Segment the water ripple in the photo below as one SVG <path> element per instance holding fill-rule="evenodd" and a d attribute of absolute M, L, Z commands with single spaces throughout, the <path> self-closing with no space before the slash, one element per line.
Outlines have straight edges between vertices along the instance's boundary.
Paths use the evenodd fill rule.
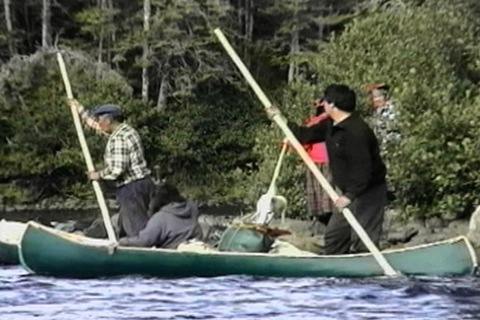
<path fill-rule="evenodd" d="M 97 320 L 169 319 L 358 319 L 476 319 L 480 312 L 480 280 L 475 278 L 402 278 L 348 279 L 320 278 L 283 279 L 275 278 L 231 276 L 207 279 L 195 278 L 168 280 L 144 277 L 130 277 L 88 280 L 58 279 L 28 275 L 19 267 L 0 269 L 0 320 L 18 320 L 42 319 L 63 320 L 76 319 Z"/>

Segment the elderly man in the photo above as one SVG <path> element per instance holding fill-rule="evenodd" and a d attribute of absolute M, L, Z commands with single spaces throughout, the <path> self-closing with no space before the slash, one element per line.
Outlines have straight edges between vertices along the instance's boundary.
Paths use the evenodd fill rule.
<path fill-rule="evenodd" d="M 101 171 L 87 172 L 89 179 L 94 180 L 105 180 L 116 181 L 116 198 L 119 205 L 119 220 L 118 224 L 122 232 L 128 236 L 135 236 L 146 226 L 148 219 L 148 209 L 153 182 L 150 177 L 150 171 L 147 166 L 140 137 L 137 131 L 125 122 L 120 106 L 111 104 L 101 105 L 90 113 L 77 101 L 73 99 L 68 101 L 71 107 L 75 107 L 81 116 L 85 123 L 99 132 L 109 135 L 104 154 L 104 167 Z"/>

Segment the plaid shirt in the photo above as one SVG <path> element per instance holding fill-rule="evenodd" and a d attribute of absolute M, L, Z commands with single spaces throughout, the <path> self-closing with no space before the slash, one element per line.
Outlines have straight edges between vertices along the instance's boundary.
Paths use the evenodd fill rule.
<path fill-rule="evenodd" d="M 105 168 L 100 173 L 100 177 L 104 180 L 116 180 L 118 186 L 122 186 L 131 182 L 144 178 L 150 174 L 146 161 L 144 157 L 144 153 L 140 137 L 137 131 L 127 124 L 123 122 L 110 136 L 104 154 Z"/>

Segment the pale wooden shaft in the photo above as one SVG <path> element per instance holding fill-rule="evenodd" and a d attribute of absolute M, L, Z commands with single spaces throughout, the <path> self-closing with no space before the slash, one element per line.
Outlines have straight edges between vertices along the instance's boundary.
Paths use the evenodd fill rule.
<path fill-rule="evenodd" d="M 101 212 L 109 240 L 116 243 L 116 237 L 110 218 L 108 210 L 102 190 L 98 181 L 92 179 L 92 183 Z M 79 140 L 86 164 L 87 170 L 91 172 L 95 170 L 91 157 L 88 146 L 86 142 L 79 114 L 76 108 L 72 107 L 71 110 L 77 134 Z M 61 53 L 57 53 L 57 58 L 68 98 L 73 100 L 73 95 L 68 75 L 63 58 Z"/>

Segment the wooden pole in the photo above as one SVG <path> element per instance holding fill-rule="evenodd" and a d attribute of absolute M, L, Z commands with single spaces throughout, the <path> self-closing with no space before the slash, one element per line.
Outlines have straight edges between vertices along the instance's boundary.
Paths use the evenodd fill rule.
<path fill-rule="evenodd" d="M 116 243 L 116 237 L 110 218 L 108 210 L 102 190 L 98 181 L 92 179 L 92 182 L 95 193 L 101 212 L 107 233 L 109 240 Z M 85 160 L 87 168 L 87 170 L 91 172 L 95 170 L 91 157 L 88 146 L 86 142 L 79 114 L 76 108 L 72 106 L 71 110 L 77 134 Z M 61 53 L 57 53 L 57 58 L 64 84 L 67 96 L 69 99 L 73 99 L 72 91 L 68 75 L 63 58 Z"/>
<path fill-rule="evenodd" d="M 336 200 L 339 196 L 322 174 L 308 155 L 303 147 L 292 133 L 287 124 L 279 114 L 272 118 L 285 134 L 287 138 L 319 182 L 326 191 L 332 200 Z M 381 267 L 386 275 L 391 276 L 398 275 L 379 250 L 372 241 L 368 235 L 348 208 L 344 208 L 342 211 L 346 219 Z M 220 29 L 217 28 L 213 31 L 229 55 L 266 109 L 270 108 L 272 104 L 236 53 Z"/>

